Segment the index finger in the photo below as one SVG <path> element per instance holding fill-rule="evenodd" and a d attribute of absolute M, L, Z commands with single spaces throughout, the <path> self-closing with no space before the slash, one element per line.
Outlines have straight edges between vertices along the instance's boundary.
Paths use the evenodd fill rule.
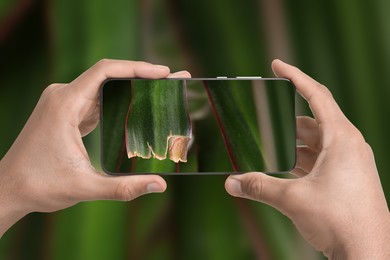
<path fill-rule="evenodd" d="M 117 60 L 105 59 L 101 60 L 74 80 L 70 85 L 71 90 L 82 94 L 89 99 L 93 99 L 97 97 L 101 83 L 108 78 L 146 78 L 155 79 L 167 77 L 170 71 L 168 67 L 160 65 L 155 65 L 150 63 L 139 61 Z"/>
<path fill-rule="evenodd" d="M 312 111 L 316 119 L 319 124 L 324 123 L 335 123 L 346 119 L 333 97 L 329 90 L 323 85 L 319 83 L 307 75 L 297 68 L 283 62 L 279 60 L 274 60 L 272 64 L 272 68 L 276 76 L 286 78 L 292 81 L 295 86 L 300 94 L 306 99 L 309 104 Z"/>

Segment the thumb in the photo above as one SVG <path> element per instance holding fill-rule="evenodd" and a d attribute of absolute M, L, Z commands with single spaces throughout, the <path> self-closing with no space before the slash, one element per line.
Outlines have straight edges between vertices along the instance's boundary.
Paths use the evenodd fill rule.
<path fill-rule="evenodd" d="M 157 175 L 143 175 L 121 176 L 110 176 L 94 173 L 92 179 L 89 174 L 84 176 L 88 177 L 83 179 L 85 180 L 80 182 L 79 186 L 80 196 L 80 201 L 103 200 L 109 200 L 130 201 L 142 195 L 155 192 L 164 192 L 167 186 L 163 178 Z"/>
<path fill-rule="evenodd" d="M 284 193 L 285 195 L 286 188 L 290 180 L 272 177 L 263 173 L 257 172 L 244 173 L 246 174 L 233 175 L 229 176 L 225 183 L 225 187 L 228 193 L 232 195 L 232 196 L 246 198 L 265 203 L 276 208 L 280 210 L 284 208 L 283 202 L 285 198 Z"/>

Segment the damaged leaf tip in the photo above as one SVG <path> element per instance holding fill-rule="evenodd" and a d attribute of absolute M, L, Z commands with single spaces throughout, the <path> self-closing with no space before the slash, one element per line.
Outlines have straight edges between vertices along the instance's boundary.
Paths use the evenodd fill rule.
<path fill-rule="evenodd" d="M 180 161 L 183 162 L 187 162 L 187 153 L 189 145 L 191 139 L 190 137 L 180 136 L 173 136 L 168 139 L 169 144 L 169 159 L 170 159 L 176 163 Z"/>

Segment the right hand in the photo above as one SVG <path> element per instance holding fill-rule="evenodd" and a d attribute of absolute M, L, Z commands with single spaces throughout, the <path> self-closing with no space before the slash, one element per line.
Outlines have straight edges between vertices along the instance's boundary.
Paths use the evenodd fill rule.
<path fill-rule="evenodd" d="M 327 88 L 314 80 L 295 67 L 275 59 L 272 65 L 273 70 L 277 76 L 289 79 L 293 82 L 299 92 L 308 102 L 316 118 L 304 117 L 297 117 L 297 138 L 304 142 L 305 146 L 297 147 L 297 164 L 292 173 L 300 178 L 294 179 L 281 179 L 259 173 L 248 173 L 241 175 L 233 175 L 228 178 L 225 185 L 227 190 L 231 195 L 263 202 L 276 208 L 291 219 L 305 239 L 318 250 L 322 251 L 328 257 L 338 259 L 390 259 L 390 215 L 377 171 L 373 153 L 370 147 L 365 141 L 362 135 L 344 115 Z"/>

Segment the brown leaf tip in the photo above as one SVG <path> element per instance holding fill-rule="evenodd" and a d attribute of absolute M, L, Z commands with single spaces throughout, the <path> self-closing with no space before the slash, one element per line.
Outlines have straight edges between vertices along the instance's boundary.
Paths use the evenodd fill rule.
<path fill-rule="evenodd" d="M 187 162 L 187 153 L 190 141 L 191 141 L 191 137 L 179 136 L 171 136 L 168 141 L 169 149 L 169 158 L 176 163 L 180 161 L 183 162 Z"/>

